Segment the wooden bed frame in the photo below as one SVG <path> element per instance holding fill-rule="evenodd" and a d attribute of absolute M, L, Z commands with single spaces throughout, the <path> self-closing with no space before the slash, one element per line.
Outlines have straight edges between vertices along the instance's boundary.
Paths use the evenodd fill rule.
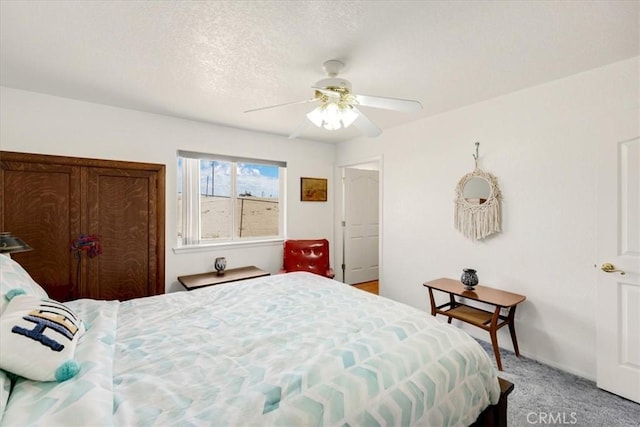
<path fill-rule="evenodd" d="M 501 389 L 500 398 L 497 404 L 491 405 L 485 409 L 471 426 L 474 427 L 507 427 L 507 405 L 508 395 L 514 390 L 514 384 L 499 377 L 500 389 Z"/>

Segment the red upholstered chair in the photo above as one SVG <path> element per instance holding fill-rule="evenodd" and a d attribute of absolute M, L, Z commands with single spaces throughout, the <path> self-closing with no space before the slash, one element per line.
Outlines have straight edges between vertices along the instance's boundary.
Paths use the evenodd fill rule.
<path fill-rule="evenodd" d="M 316 240 L 286 240 L 284 243 L 283 268 L 280 272 L 305 271 L 331 278 L 335 276 L 333 269 L 330 267 L 329 246 L 328 240 L 324 239 Z"/>

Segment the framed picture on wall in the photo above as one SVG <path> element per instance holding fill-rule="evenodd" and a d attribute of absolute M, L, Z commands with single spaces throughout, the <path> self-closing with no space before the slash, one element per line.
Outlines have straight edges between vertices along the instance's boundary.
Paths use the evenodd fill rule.
<path fill-rule="evenodd" d="M 301 177 L 301 201 L 327 201 L 327 179 L 321 178 L 317 178 Z"/>

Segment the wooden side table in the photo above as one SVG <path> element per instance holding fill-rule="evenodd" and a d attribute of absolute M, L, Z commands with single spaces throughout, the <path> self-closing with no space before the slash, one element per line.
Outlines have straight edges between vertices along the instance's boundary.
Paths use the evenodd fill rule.
<path fill-rule="evenodd" d="M 466 290 L 464 286 L 460 281 L 446 278 L 440 278 L 423 284 L 429 292 L 432 315 L 442 314 L 448 317 L 449 324 L 454 318 L 483 329 L 489 332 L 498 368 L 502 372 L 502 364 L 497 339 L 497 331 L 504 326 L 508 326 L 516 356 L 520 358 L 515 329 L 514 318 L 517 305 L 525 300 L 525 296 L 484 286 L 477 286 L 472 290 Z M 493 313 L 456 301 L 457 296 L 495 306 Z M 433 289 L 449 294 L 449 302 L 436 306 Z M 501 314 L 502 308 L 509 309 L 506 316 Z"/>
<path fill-rule="evenodd" d="M 178 280 L 188 291 L 204 287 L 254 278 L 266 276 L 271 274 L 254 266 L 247 266 L 238 268 L 230 269 L 225 270 L 223 274 L 219 274 L 215 272 L 204 273 L 184 276 L 179 276 Z"/>

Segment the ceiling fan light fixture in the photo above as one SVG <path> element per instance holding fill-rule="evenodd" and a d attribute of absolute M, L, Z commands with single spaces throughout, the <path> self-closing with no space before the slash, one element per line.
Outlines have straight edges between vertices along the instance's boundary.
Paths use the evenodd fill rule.
<path fill-rule="evenodd" d="M 306 114 L 307 118 L 316 126 L 318 127 L 322 127 L 324 119 L 324 116 L 322 110 L 322 106 L 319 106 L 310 112 Z"/>
<path fill-rule="evenodd" d="M 341 114 L 340 109 L 338 105 L 334 103 L 328 103 L 324 110 L 324 128 L 328 130 L 336 130 L 341 128 Z"/>
<path fill-rule="evenodd" d="M 350 106 L 348 107 L 343 109 L 342 112 L 341 117 L 342 115 L 342 121 L 344 128 L 351 126 L 358 117 L 358 113 L 356 113 Z"/>
<path fill-rule="evenodd" d="M 333 102 L 326 102 L 313 110 L 307 114 L 307 118 L 316 126 L 328 130 L 337 130 L 343 127 L 346 128 L 350 126 L 357 119 L 358 115 L 350 106 L 344 107 L 337 103 Z"/>

